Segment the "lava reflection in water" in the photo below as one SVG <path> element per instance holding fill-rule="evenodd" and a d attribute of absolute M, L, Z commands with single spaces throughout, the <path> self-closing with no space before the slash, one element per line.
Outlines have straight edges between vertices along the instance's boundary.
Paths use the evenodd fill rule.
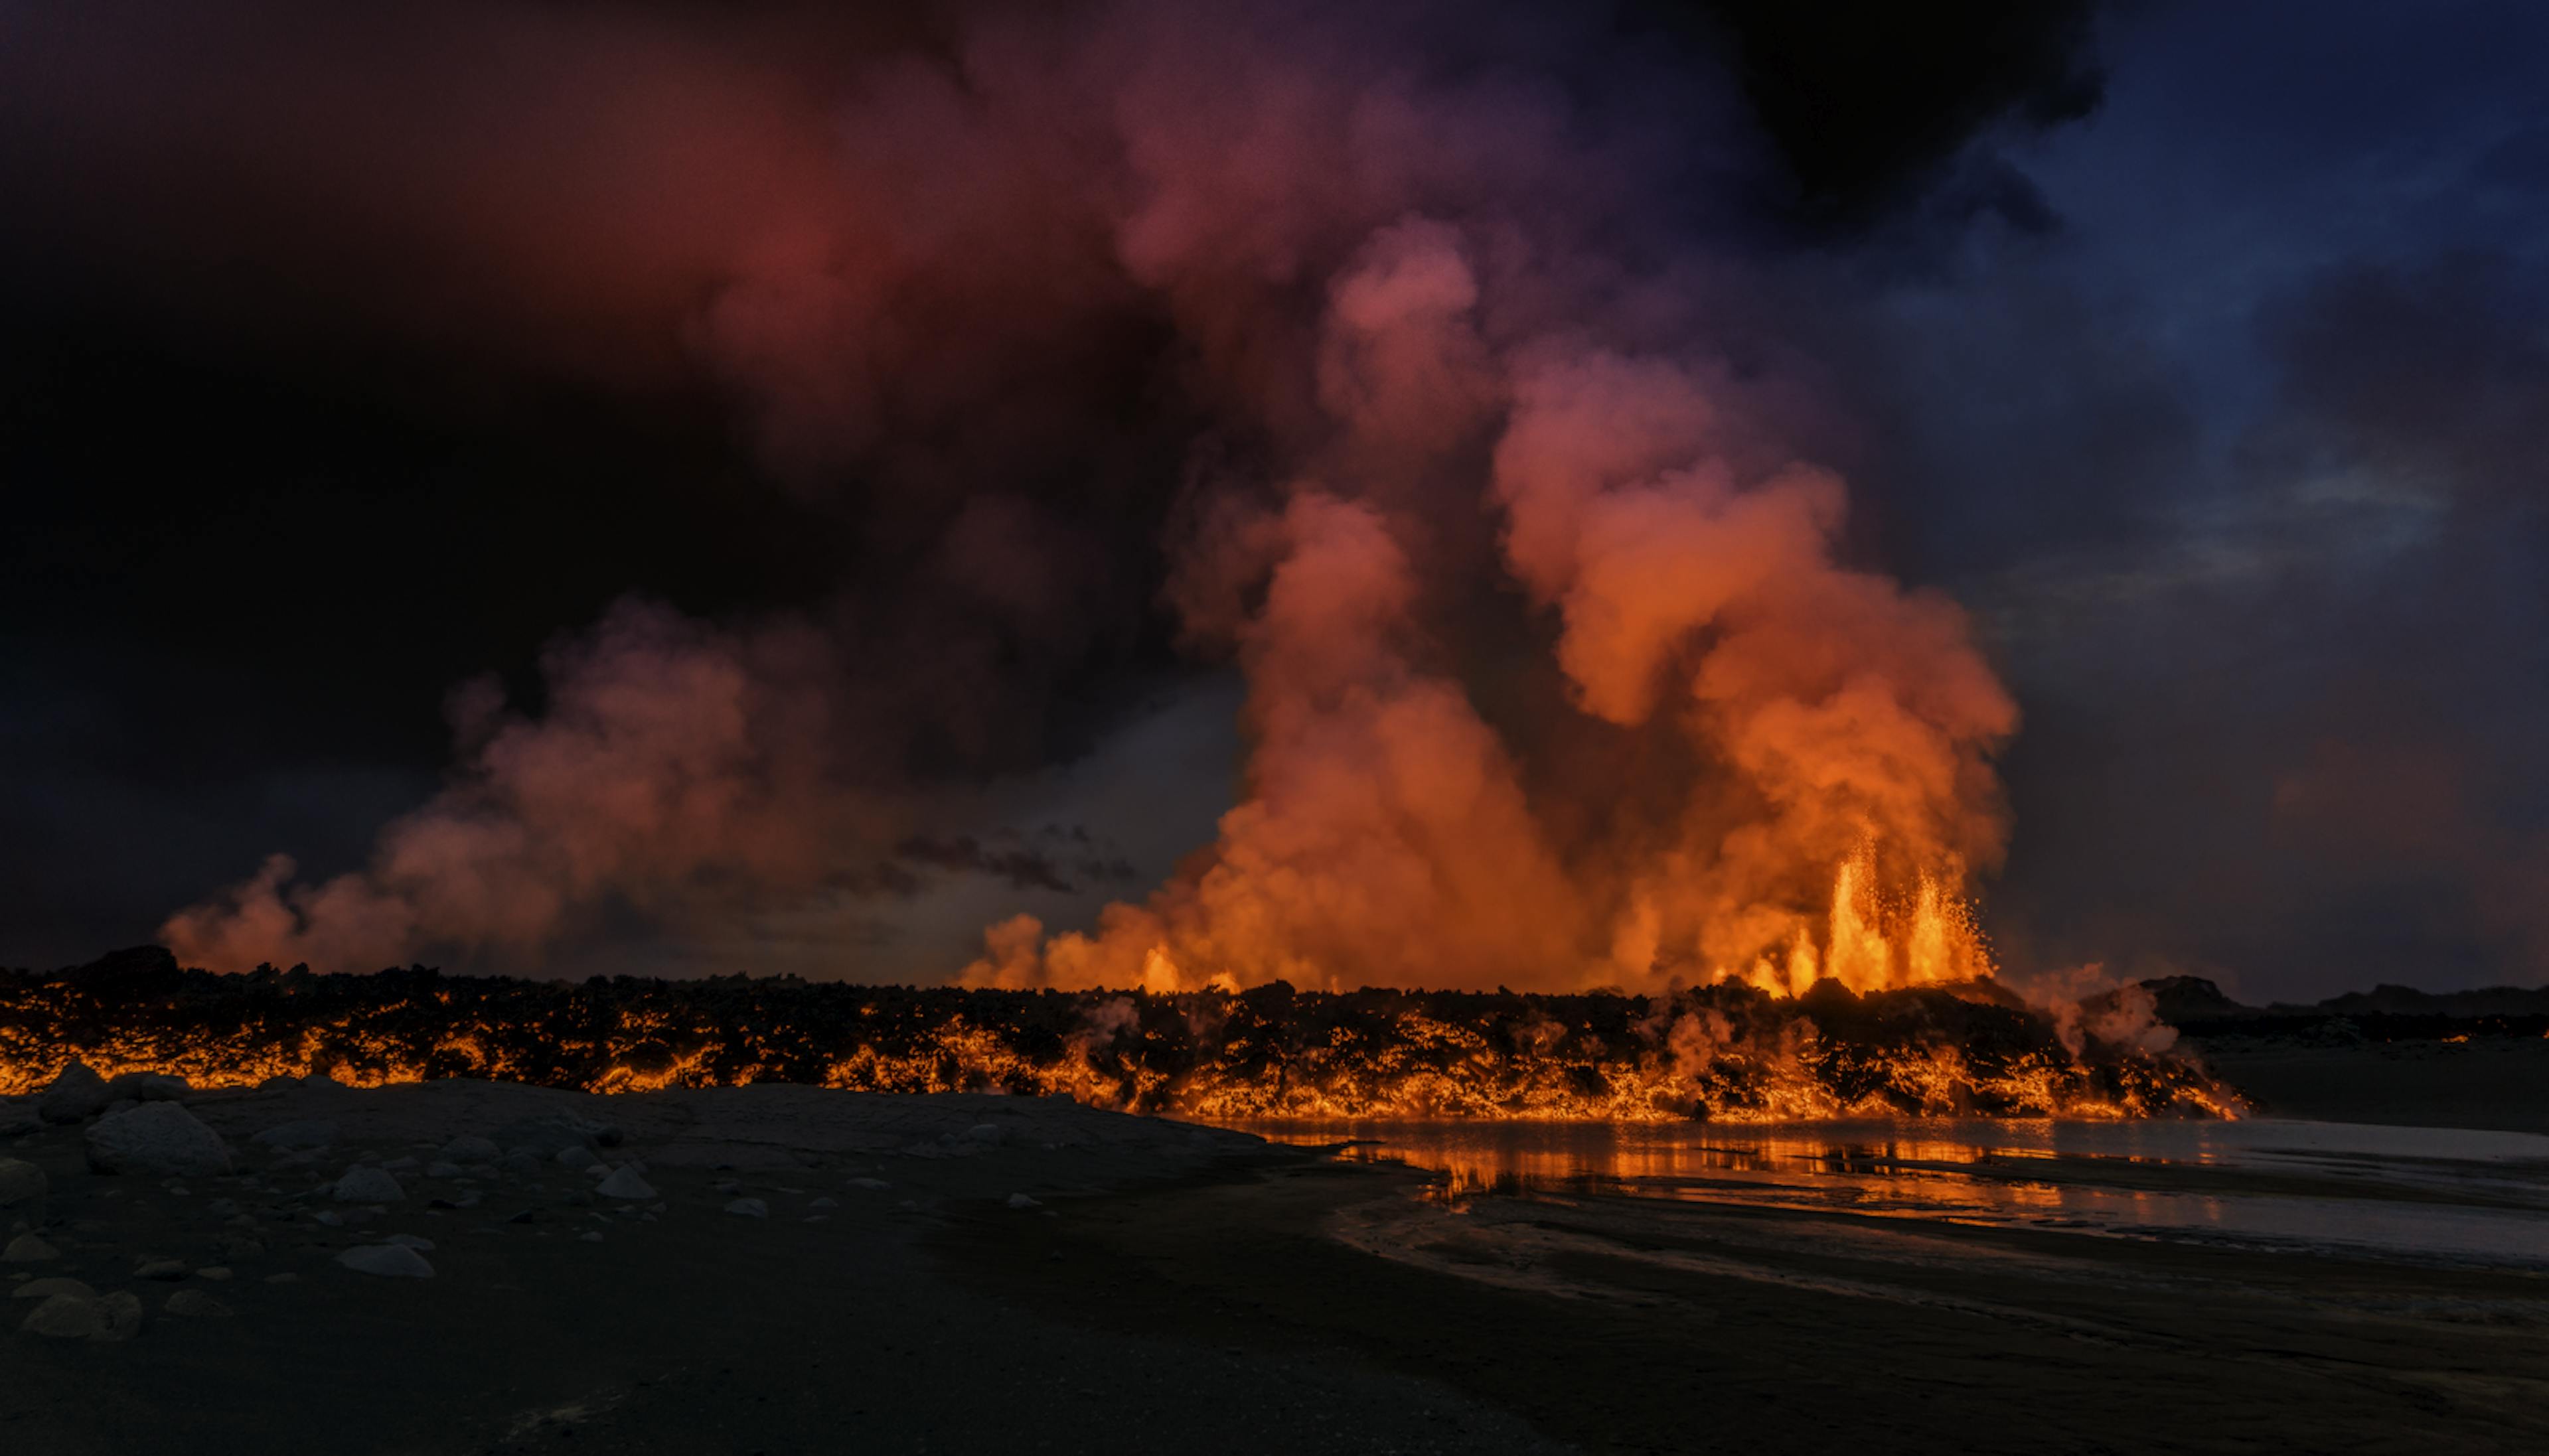
<path fill-rule="evenodd" d="M 2259 1120 L 2230 1123 L 1900 1120 L 1740 1126 L 1452 1123 L 1248 1124 L 1248 1131 L 1294 1143 L 1340 1144 L 1349 1159 L 1400 1161 L 1438 1174 L 1426 1196 L 1454 1202 L 1476 1197 L 1616 1197 L 2277 1247 L 2308 1247 L 2381 1256 L 2549 1267 L 2549 1136 Z"/>

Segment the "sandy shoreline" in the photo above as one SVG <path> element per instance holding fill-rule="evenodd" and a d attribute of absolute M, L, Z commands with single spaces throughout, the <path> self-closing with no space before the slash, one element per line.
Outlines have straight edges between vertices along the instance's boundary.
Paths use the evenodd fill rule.
<path fill-rule="evenodd" d="M 1102 1113 L 1054 1099 L 879 1096 L 769 1086 L 613 1098 L 452 1081 L 361 1092 L 326 1085 L 201 1096 L 187 1106 L 229 1141 L 236 1171 L 189 1178 L 89 1172 L 79 1124 L 0 1137 L 0 1154 L 43 1169 L 47 1191 L 0 1211 L 0 1229 L 37 1233 L 56 1257 L 0 1266 L 10 1288 L 53 1277 L 138 1296 L 142 1326 L 126 1340 L 47 1338 L 17 1327 L 38 1300 L 0 1305 L 0 1450 L 48 1453 L 678 1452 L 1858 1450 L 1919 1451 L 2543 1450 L 2549 1436 L 2549 1278 L 2535 1271 L 2427 1266 L 1745 1208 L 1669 1209 L 1613 1198 L 1433 1197 L 1411 1169 L 1341 1164 L 1237 1134 Z M 370 1276 L 336 1261 L 393 1233 L 429 1241 L 430 1280 Z M 365 1164 L 391 1172 L 405 1196 L 377 1206 L 333 1198 L 335 1180 Z M 450 1154 L 454 1138 L 572 1144 L 498 1166 Z M 656 1197 L 620 1200 L 560 1159 L 628 1165 Z M 263 1145 L 257 1134 L 314 1122 L 330 1124 L 325 1150 Z M 170 1314 L 178 1292 L 208 1297 L 228 1314 Z M 182 1266 L 176 1280 L 138 1276 L 162 1259 Z"/>

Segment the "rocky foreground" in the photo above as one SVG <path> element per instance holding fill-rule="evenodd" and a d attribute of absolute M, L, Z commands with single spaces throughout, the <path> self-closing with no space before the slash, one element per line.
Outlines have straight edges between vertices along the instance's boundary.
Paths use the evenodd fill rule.
<path fill-rule="evenodd" d="M 1112 1113 L 1054 1098 L 879 1095 L 771 1084 L 612 1096 L 461 1080 L 359 1089 L 317 1078 L 206 1093 L 150 1072 L 106 1079 L 72 1070 L 0 1113 L 0 1452 L 62 1456 L 506 1456 L 586 1449 L 636 1456 L 868 1452 L 1528 1453 L 1727 1449 L 1995 1453 L 2246 1449 L 2538 1452 L 2549 1279 L 2540 1269 L 2086 1235 L 2075 1231 L 1600 1195 L 1453 1197 L 1407 1170 L 1319 1159 L 1239 1134 Z M 2067 1178 L 2172 1198 L 2222 1192 L 2213 1175 L 2077 1159 L 2012 1172 L 2027 1189 Z M 2483 1203 L 2529 1195 L 2483 1180 L 2459 1195 Z"/>
<path fill-rule="evenodd" d="M 471 1240 L 523 1239 L 599 1244 L 665 1220 L 827 1223 L 853 1200 L 866 1212 L 924 1213 L 953 1193 L 1030 1214 L 1049 1196 L 1168 1178 L 1265 1145 L 1248 1135 L 1110 1115 L 1062 1102 L 983 1097 L 861 1097 L 780 1085 L 604 1099 L 546 1089 L 453 1081 L 357 1091 L 319 1077 L 199 1095 L 179 1078 L 139 1072 L 108 1079 L 75 1062 L 39 1095 L 0 1103 L 0 1136 L 12 1145 L 0 1168 L 8 1239 L 0 1254 L 18 1332 L 47 1339 L 129 1340 L 159 1321 L 222 1319 L 271 1303 L 273 1292 L 320 1278 L 436 1279 L 470 1267 Z"/>
<path fill-rule="evenodd" d="M 0 1452 L 91 1456 L 136 1452 L 356 1456 L 577 1450 L 646 1453 L 1123 1449 L 1125 1410 L 1139 1409 L 1140 1450 L 1551 1450 L 1517 1421 L 1440 1387 L 1302 1352 L 1101 1331 L 949 1279 L 934 1245 L 957 1236 L 1012 1244 L 1050 1268 L 1057 1212 L 1107 1193 L 1302 1164 L 1302 1156 L 1241 1134 L 1114 1114 L 1053 1098 L 872 1095 L 774 1085 L 613 1096 L 458 1080 L 358 1090 L 318 1078 L 205 1093 L 155 1075 L 100 1080 L 74 1070 L 38 1095 L 0 1100 Z"/>

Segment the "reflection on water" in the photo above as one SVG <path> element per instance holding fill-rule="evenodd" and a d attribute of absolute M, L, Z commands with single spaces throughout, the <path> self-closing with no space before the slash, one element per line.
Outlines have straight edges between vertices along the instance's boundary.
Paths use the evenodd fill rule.
<path fill-rule="evenodd" d="M 2549 1266 L 2549 1138 L 2532 1135 L 2272 1121 L 2096 1123 L 1933 1120 L 1740 1127 L 1446 1123 L 1250 1125 L 1249 1130 L 1283 1141 L 1345 1144 L 1345 1157 L 1398 1160 L 1441 1173 L 1432 1195 L 1457 1201 L 1477 1196 L 1606 1196 L 2064 1229 L 2117 1236 L 2328 1247 L 2403 1256 Z"/>

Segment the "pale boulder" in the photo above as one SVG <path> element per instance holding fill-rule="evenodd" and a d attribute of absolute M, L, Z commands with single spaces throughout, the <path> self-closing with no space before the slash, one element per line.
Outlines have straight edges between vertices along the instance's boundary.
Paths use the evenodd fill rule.
<path fill-rule="evenodd" d="M 432 1278 L 434 1272 L 431 1266 L 416 1249 L 400 1244 L 381 1244 L 351 1247 L 338 1254 L 335 1262 L 353 1271 L 382 1277 Z"/>
<path fill-rule="evenodd" d="M 163 1176 L 213 1176 L 234 1170 L 230 1148 L 220 1136 L 175 1102 L 152 1102 L 109 1114 L 90 1127 L 85 1139 L 91 1168 L 108 1173 L 138 1172 Z"/>
<path fill-rule="evenodd" d="M 403 1201 L 406 1195 L 403 1188 L 392 1174 L 378 1167 L 356 1166 L 348 1169 L 332 1187 L 331 1196 L 338 1202 L 377 1204 Z"/>
<path fill-rule="evenodd" d="M 84 1063 L 74 1060 L 61 1070 L 39 1097 L 36 1109 L 44 1122 L 58 1124 L 78 1123 L 101 1112 L 114 1098 L 105 1079 Z"/>

